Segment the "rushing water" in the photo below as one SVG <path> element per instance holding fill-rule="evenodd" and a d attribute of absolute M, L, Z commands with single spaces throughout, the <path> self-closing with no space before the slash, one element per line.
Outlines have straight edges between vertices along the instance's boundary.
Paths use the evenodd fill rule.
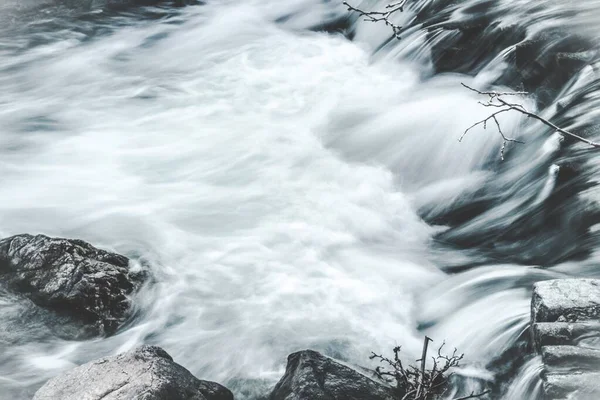
<path fill-rule="evenodd" d="M 198 377 L 226 383 L 240 400 L 264 394 L 281 376 L 288 353 L 309 347 L 367 367 L 369 351 L 386 352 L 401 343 L 407 358 L 418 359 L 423 332 L 466 353 L 463 388 L 472 388 L 495 377 L 488 364 L 523 337 L 528 325 L 531 283 L 560 276 L 596 276 L 598 237 L 594 226 L 597 195 L 593 189 L 599 157 L 581 145 L 564 148 L 559 138 L 539 125 L 508 114 L 501 121 L 506 133 L 527 141 L 526 145 L 509 146 L 504 163 L 500 159 L 500 137 L 491 130 L 474 130 L 459 144 L 461 132 L 488 113 L 460 83 L 482 87 L 497 80 L 508 67 L 504 59 L 511 49 L 493 56 L 472 74 L 433 74 L 425 32 L 417 23 L 409 26 L 401 41 L 390 40 L 386 26 L 357 22 L 350 28 L 353 39 L 318 30 L 346 13 L 338 1 L 300 0 L 216 0 L 190 8 L 153 7 L 113 11 L 66 7 L 22 8 L 0 3 L 0 99 L 0 234 L 33 233 L 80 238 L 127 255 L 153 273 L 156 282 L 136 296 L 137 318 L 117 336 L 75 343 L 49 335 L 27 304 L 4 293 L 0 298 L 0 394 L 3 399 L 27 399 L 48 378 L 87 360 L 122 351 L 144 342 L 160 345 Z M 529 28 L 529 33 L 552 26 L 587 28 L 598 6 L 593 0 L 580 7 L 559 1 L 498 1 L 496 19 Z M 587 91 L 587 98 L 561 120 L 573 128 L 596 118 L 596 82 L 582 75 L 579 83 L 564 87 L 564 94 Z M 523 366 L 506 393 L 507 399 L 536 398 L 540 362 L 534 359 Z M 483 1 L 469 0 L 445 11 L 459 22 Z M 558 179 L 563 164 L 578 165 L 576 177 L 566 183 Z M 423 1 L 396 18 L 410 24 Z M 463 207 L 479 208 L 458 219 L 449 217 Z M 363 2 L 364 7 L 380 7 L 384 2 Z M 558 110 L 552 105 L 544 114 L 552 118 Z"/>

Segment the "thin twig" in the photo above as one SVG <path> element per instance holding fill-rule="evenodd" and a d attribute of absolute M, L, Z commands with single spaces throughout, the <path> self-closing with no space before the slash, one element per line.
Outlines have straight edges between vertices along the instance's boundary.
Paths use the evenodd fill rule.
<path fill-rule="evenodd" d="M 402 27 L 391 22 L 389 18 L 396 12 L 402 12 L 408 0 L 401 0 L 397 2 L 386 5 L 386 11 L 364 11 L 349 4 L 348 2 L 344 1 L 343 4 L 348 7 L 348 11 L 352 11 L 356 12 L 362 16 L 366 22 L 384 22 L 387 26 L 391 27 L 393 31 L 396 38 L 400 39 L 400 32 L 402 31 Z"/>
<path fill-rule="evenodd" d="M 490 390 L 487 390 L 477 394 L 475 392 L 471 392 L 471 394 L 467 396 L 453 399 L 456 400 L 464 400 L 482 397 L 483 396 L 491 392 Z"/>
<path fill-rule="evenodd" d="M 379 360 L 382 365 L 376 367 L 374 372 L 379 379 L 389 384 L 396 391 L 398 400 L 432 400 L 441 396 L 448 390 L 450 379 L 453 374 L 452 370 L 459 366 L 465 354 L 459 354 L 456 347 L 450 356 L 442 354 L 445 342 L 437 349 L 437 355 L 432 356 L 433 365 L 432 369 L 426 370 L 426 364 L 429 342 L 433 342 L 431 338 L 425 337 L 423 345 L 422 355 L 419 366 L 411 365 L 404 367 L 400 359 L 401 348 L 397 346 L 393 349 L 395 357 L 389 358 L 373 353 L 369 358 Z"/>

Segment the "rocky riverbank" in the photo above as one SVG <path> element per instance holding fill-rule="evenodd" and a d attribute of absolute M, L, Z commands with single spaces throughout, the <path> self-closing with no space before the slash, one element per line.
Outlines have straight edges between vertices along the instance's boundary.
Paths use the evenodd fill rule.
<path fill-rule="evenodd" d="M 49 330 L 70 340 L 113 335 L 133 316 L 132 296 L 149 278 L 148 273 L 132 267 L 129 259 L 122 255 L 99 249 L 81 240 L 23 234 L 0 240 L 0 286 L 52 315 L 47 322 Z M 137 398 L 148 400 L 169 399 L 221 400 L 233 399 L 233 395 L 228 389 L 217 383 L 199 380 L 183 367 L 175 362 L 167 352 L 159 347 L 145 345 L 124 353 L 89 362 L 50 380 L 35 394 L 34 400 L 62 399 L 127 400 Z M 285 373 L 270 395 L 269 400 L 322 399 L 371 400 L 392 400 L 390 389 L 361 372 L 315 351 L 305 350 L 290 355 Z"/>
<path fill-rule="evenodd" d="M 113 335 L 133 314 L 132 295 L 150 278 L 147 272 L 131 267 L 127 257 L 97 248 L 83 241 L 24 234 L 0 240 L 0 286 L 56 316 L 56 323 L 63 326 L 61 333 L 71 339 Z M 538 282 L 533 287 L 531 325 L 532 348 L 541 355 L 544 365 L 543 380 L 547 399 L 575 398 L 585 400 L 599 398 L 600 356 L 599 344 L 600 334 L 600 280 L 584 279 L 563 279 Z M 233 399 L 233 394 L 222 385 L 198 379 L 171 358 L 167 352 L 159 347 L 144 345 L 124 353 L 89 362 L 48 381 L 35 395 L 35 400 L 64 399 L 179 399 L 220 400 Z M 290 354 L 284 375 L 269 395 L 270 400 L 336 399 L 355 400 L 393 400 L 393 394 L 389 387 L 360 370 L 311 350 Z M 51 324 L 49 328 L 55 331 L 57 327 Z"/>
<path fill-rule="evenodd" d="M 102 358 L 83 365 L 48 381 L 35 395 L 34 400 L 78 400 L 82 399 L 99 400 L 129 400 L 133 399 L 156 400 L 172 399 L 191 400 L 233 400 L 233 394 L 225 387 L 217 383 L 197 379 L 187 370 L 175 362 L 167 352 L 158 347 L 145 345 L 119 355 Z M 307 350 L 291 354 L 288 358 L 288 364 L 284 375 L 268 396 L 268 400 L 328 400 L 332 399 L 347 400 L 393 400 L 390 389 L 367 376 L 341 363 L 314 351 Z"/>

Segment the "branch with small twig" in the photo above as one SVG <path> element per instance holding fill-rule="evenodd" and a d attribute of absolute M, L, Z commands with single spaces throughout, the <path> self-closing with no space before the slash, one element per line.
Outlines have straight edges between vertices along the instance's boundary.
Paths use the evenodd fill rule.
<path fill-rule="evenodd" d="M 493 121 L 497 129 L 503 140 L 500 152 L 501 158 L 503 161 L 507 142 L 522 143 L 522 141 L 512 138 L 507 137 L 504 133 L 498 119 L 498 115 L 512 111 L 515 111 L 541 122 L 563 136 L 585 143 L 595 148 L 600 148 L 600 144 L 589 140 L 567 130 L 561 128 L 544 118 L 534 113 L 529 111 L 521 104 L 507 101 L 506 97 L 512 96 L 527 95 L 527 92 L 507 92 L 481 91 L 473 88 L 461 82 L 462 86 L 478 94 L 488 96 L 487 102 L 478 102 L 483 106 L 488 108 L 497 109 L 493 113 L 484 119 L 475 123 L 464 131 L 459 140 L 461 142 L 469 131 L 474 128 L 481 125 L 486 130 L 488 122 Z"/>
<path fill-rule="evenodd" d="M 479 398 L 491 392 L 490 390 L 486 390 L 486 391 L 479 393 L 471 392 L 471 394 L 467 396 L 454 399 L 455 400 L 464 400 L 476 398 Z"/>
<path fill-rule="evenodd" d="M 400 358 L 401 346 L 393 348 L 394 358 L 389 358 L 375 353 L 371 354 L 371 359 L 379 360 L 382 365 L 375 368 L 375 376 L 391 386 L 395 397 L 399 400 L 430 400 L 437 399 L 444 395 L 449 387 L 449 381 L 455 367 L 459 367 L 460 363 L 464 356 L 455 349 L 451 355 L 442 354 L 445 342 L 438 348 L 437 355 L 432 356 L 433 365 L 432 369 L 426 369 L 426 364 L 429 342 L 433 342 L 431 338 L 425 337 L 421 358 L 419 367 L 413 365 L 405 367 Z M 464 400 L 482 397 L 490 392 L 485 391 L 480 393 L 473 392 L 468 396 L 455 399 L 453 400 Z"/>
<path fill-rule="evenodd" d="M 400 32 L 402 31 L 402 27 L 390 21 L 391 16 L 398 12 L 403 12 L 406 4 L 409 0 L 399 0 L 401 1 L 389 4 L 385 7 L 385 11 L 365 11 L 355 7 L 344 1 L 343 4 L 348 7 L 348 11 L 356 12 L 364 17 L 364 21 L 371 22 L 383 22 L 392 29 L 396 38 L 400 39 Z"/>

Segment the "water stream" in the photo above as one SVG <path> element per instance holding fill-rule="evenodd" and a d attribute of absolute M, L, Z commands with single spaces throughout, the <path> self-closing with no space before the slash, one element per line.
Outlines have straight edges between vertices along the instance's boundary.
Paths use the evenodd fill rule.
<path fill-rule="evenodd" d="M 224 383 L 242 400 L 266 394 L 283 373 L 287 354 L 308 347 L 368 367 L 370 351 L 387 352 L 400 343 L 408 360 L 418 358 L 424 333 L 465 353 L 464 385 L 471 387 L 495 379 L 489 364 L 527 333 L 531 284 L 538 280 L 570 276 L 599 276 L 596 224 L 598 155 L 580 144 L 566 148 L 547 128 L 509 113 L 501 119 L 505 132 L 527 143 L 508 147 L 505 162 L 500 160 L 501 137 L 491 130 L 475 129 L 460 143 L 461 132 L 488 113 L 461 83 L 482 87 L 497 81 L 507 70 L 508 47 L 484 61 L 471 74 L 433 74 L 430 40 L 414 18 L 424 1 L 397 17 L 410 26 L 400 41 L 390 40 L 386 26 L 355 21 L 345 34 L 314 30 L 346 14 L 341 2 L 312 0 L 213 0 L 192 8 L 146 7 L 112 11 L 58 6 L 22 8 L 0 4 L 0 107 L 0 237 L 25 232 L 79 238 L 129 256 L 156 279 L 136 296 L 137 317 L 115 337 L 77 342 L 62 340 L 48 333 L 27 304 L 5 293 L 0 298 L 0 398 L 28 399 L 45 380 L 80 363 L 147 343 L 160 345 L 196 376 Z M 600 5 L 596 0 L 580 5 L 556 1 L 497 1 L 495 16 L 504 23 L 527 27 L 527 34 L 553 26 L 579 30 L 586 36 Z M 595 79 L 564 87 L 564 94 L 587 91 L 587 97 L 561 119 L 571 128 L 596 119 L 598 95 Z M 539 388 L 539 361 L 533 357 L 507 384 L 506 399 L 534 399 Z M 468 17 L 482 0 L 470 0 L 445 9 L 457 22 Z M 578 165 L 576 179 L 561 181 L 562 165 Z M 384 2 L 363 2 L 363 7 L 380 7 Z M 477 206 L 478 212 L 460 213 L 461 208 Z M 553 118 L 558 111 L 550 106 L 544 114 Z M 535 109 L 534 101 L 523 97 L 522 102 Z"/>

